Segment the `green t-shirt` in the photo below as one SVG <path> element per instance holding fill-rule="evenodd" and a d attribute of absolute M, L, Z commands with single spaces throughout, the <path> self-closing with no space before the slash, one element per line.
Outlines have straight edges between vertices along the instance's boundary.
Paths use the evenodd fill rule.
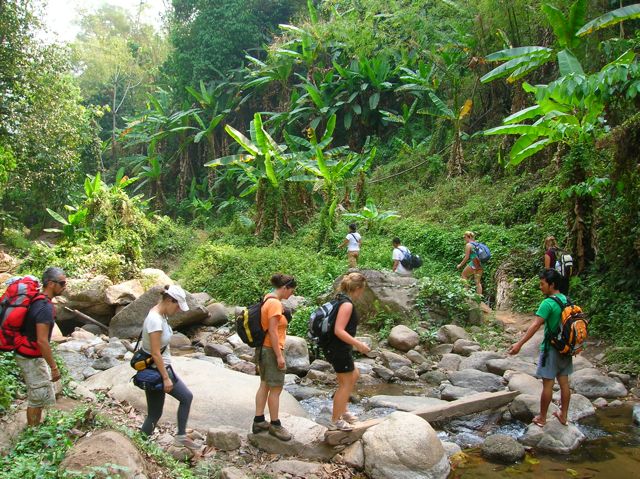
<path fill-rule="evenodd" d="M 547 297 L 540 305 L 535 315 L 544 319 L 544 332 L 545 338 L 556 332 L 561 324 L 561 320 L 562 310 L 558 304 L 551 297 Z M 555 295 L 563 304 L 567 303 L 566 295 L 559 293 Z M 547 341 L 543 340 L 540 347 L 540 351 L 545 351 L 547 347 Z"/>

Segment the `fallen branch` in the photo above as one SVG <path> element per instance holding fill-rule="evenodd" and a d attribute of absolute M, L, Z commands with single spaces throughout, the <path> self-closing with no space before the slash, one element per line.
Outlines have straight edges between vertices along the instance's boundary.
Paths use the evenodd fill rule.
<path fill-rule="evenodd" d="M 105 325 L 85 314 L 77 310 L 64 306 L 64 309 L 73 313 L 74 314 L 81 320 L 98 326 L 104 330 L 108 332 L 109 330 L 108 326 Z"/>

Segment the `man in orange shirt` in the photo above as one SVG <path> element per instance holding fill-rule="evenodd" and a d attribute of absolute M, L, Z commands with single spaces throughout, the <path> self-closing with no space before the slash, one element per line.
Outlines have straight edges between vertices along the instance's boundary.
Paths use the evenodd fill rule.
<path fill-rule="evenodd" d="M 279 274 L 274 274 L 271 279 L 274 290 L 265 296 L 261 310 L 261 326 L 267 333 L 263 345 L 256 350 L 256 356 L 261 382 L 255 398 L 256 408 L 252 431 L 255 434 L 265 431 L 283 441 L 289 441 L 292 436 L 282 425 L 279 419 L 279 398 L 283 388 L 286 369 L 284 354 L 287 327 L 288 323 L 281 300 L 289 298 L 294 292 L 297 285 L 294 276 Z M 264 414 L 267 403 L 269 407 L 270 422 L 266 421 Z"/>

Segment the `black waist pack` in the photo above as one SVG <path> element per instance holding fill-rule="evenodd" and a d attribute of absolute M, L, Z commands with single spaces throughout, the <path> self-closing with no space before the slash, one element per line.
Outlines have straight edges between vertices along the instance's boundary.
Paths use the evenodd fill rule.
<path fill-rule="evenodd" d="M 146 368 L 139 371 L 132 377 L 134 385 L 138 387 L 143 390 L 152 390 L 159 391 L 163 390 L 163 381 L 160 373 L 157 369 L 153 368 Z"/>
<path fill-rule="evenodd" d="M 145 369 L 152 365 L 154 361 L 152 356 L 140 347 L 139 347 L 142 336 L 142 332 L 141 332 L 135 346 L 133 356 L 130 361 L 131 367 L 137 371 L 140 371 Z M 162 354 L 165 350 L 166 346 L 161 349 L 160 353 Z"/>

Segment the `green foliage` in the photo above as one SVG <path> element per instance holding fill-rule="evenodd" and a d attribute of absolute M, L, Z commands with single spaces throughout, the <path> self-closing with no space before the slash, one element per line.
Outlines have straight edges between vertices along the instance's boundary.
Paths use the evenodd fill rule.
<path fill-rule="evenodd" d="M 0 416 L 5 414 L 9 409 L 17 396 L 24 394 L 25 390 L 24 383 L 21 377 L 20 370 L 15 362 L 13 353 L 5 353 L 0 353 Z"/>
<path fill-rule="evenodd" d="M 514 278 L 513 310 L 524 313 L 535 313 L 536 310 L 543 298 L 539 288 L 539 279 L 536 275 L 529 278 Z"/>
<path fill-rule="evenodd" d="M 383 224 L 389 221 L 401 217 L 394 211 L 379 211 L 372 199 L 368 199 L 365 206 L 360 213 L 347 213 L 343 214 L 343 217 L 356 219 L 363 222 L 367 231 L 375 232 L 379 232 Z"/>
<path fill-rule="evenodd" d="M 396 313 L 380 312 L 365 326 L 376 334 L 378 340 L 380 341 L 388 339 L 392 328 L 399 324 L 404 324 L 405 318 Z"/>
<path fill-rule="evenodd" d="M 314 311 L 318 307 L 314 305 L 302 307 L 295 311 L 291 320 L 288 326 L 288 330 L 287 334 L 304 338 L 307 338 L 308 328 L 308 323 L 310 316 Z"/>
<path fill-rule="evenodd" d="M 467 321 L 471 303 L 479 300 L 478 296 L 465 286 L 459 277 L 448 274 L 440 274 L 442 275 L 424 277 L 420 281 L 420 289 L 416 303 L 420 311 L 422 316 L 437 323 L 442 321 L 445 324 L 452 322 L 463 324 Z"/>
<path fill-rule="evenodd" d="M 176 274 L 182 285 L 189 290 L 206 291 L 217 300 L 232 304 L 247 305 L 256 301 L 270 289 L 270 276 L 277 272 L 295 275 L 298 284 L 297 294 L 312 298 L 324 293 L 333 280 L 341 273 L 344 266 L 343 261 L 330 257 L 326 257 L 302 246 L 260 247 L 237 247 L 208 243 L 199 247 L 189 258 L 185 259 Z"/>

